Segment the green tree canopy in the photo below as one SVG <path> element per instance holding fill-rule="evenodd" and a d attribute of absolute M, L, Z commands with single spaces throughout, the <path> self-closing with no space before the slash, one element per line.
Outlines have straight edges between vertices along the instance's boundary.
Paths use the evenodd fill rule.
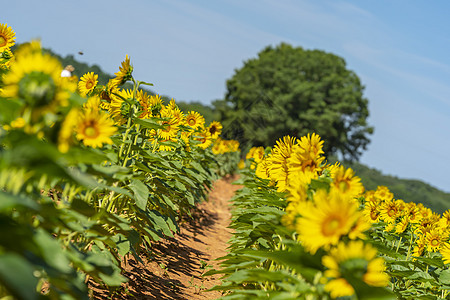
<path fill-rule="evenodd" d="M 357 160 L 370 141 L 368 137 L 374 130 L 366 122 L 368 115 L 368 100 L 363 97 L 363 87 L 358 77 L 354 72 L 347 69 L 344 59 L 333 54 L 317 50 L 306 50 L 283 43 L 276 47 L 268 46 L 258 54 L 258 58 L 246 60 L 242 69 L 235 70 L 235 74 L 227 82 L 227 91 L 224 99 L 214 103 L 221 116 L 221 120 L 227 130 L 225 134 L 227 138 L 237 139 L 244 146 L 255 145 L 270 146 L 279 138 L 285 135 L 300 136 L 315 132 L 325 140 L 324 149 L 327 155 L 340 153 L 344 159 Z"/>

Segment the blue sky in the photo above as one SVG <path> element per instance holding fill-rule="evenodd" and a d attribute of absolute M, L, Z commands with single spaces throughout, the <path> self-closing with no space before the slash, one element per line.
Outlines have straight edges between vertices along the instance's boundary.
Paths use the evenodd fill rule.
<path fill-rule="evenodd" d="M 206 104 L 225 95 L 225 81 L 249 58 L 254 58 L 264 47 L 285 42 L 308 49 L 319 49 L 339 55 L 345 59 L 348 67 L 360 77 L 366 88 L 365 95 L 369 100 L 370 124 L 375 127 L 368 150 L 362 155 L 361 162 L 388 174 L 404 178 L 419 179 L 450 193 L 449 169 L 450 127 L 450 22 L 448 16 L 450 1 L 380 0 L 375 1 L 225 0 L 221 1 L 199 0 L 162 0 L 158 1 L 142 0 L 116 1 L 15 0 L 2 7 L 1 23 L 7 23 L 15 29 L 18 43 L 40 38 L 43 45 L 62 55 L 73 54 L 81 61 L 99 65 L 105 72 L 114 73 L 127 53 L 130 57 L 135 69 L 134 74 L 137 79 L 154 83 L 154 91 L 184 101 L 196 100 Z M 84 51 L 84 56 L 77 55 L 78 51 Z"/>

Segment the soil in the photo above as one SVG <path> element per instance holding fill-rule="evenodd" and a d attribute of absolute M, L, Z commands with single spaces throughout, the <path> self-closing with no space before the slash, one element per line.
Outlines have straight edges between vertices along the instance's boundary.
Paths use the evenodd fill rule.
<path fill-rule="evenodd" d="M 208 200 L 199 204 L 197 209 L 193 210 L 193 218 L 181 223 L 179 233 L 173 238 L 169 238 L 159 242 L 152 248 L 151 257 L 147 255 L 140 255 L 143 262 L 139 262 L 132 258 L 124 261 L 125 275 L 130 280 L 123 285 L 119 292 L 112 295 L 107 291 L 91 286 L 94 294 L 94 299 L 173 299 L 216 299 L 221 297 L 221 291 L 206 291 L 214 286 L 220 284 L 220 275 L 201 276 L 211 268 L 219 269 L 219 262 L 214 260 L 227 254 L 226 250 L 228 246 L 227 242 L 231 236 L 231 230 L 228 228 L 231 216 L 229 205 L 229 201 L 240 186 L 231 184 L 238 178 L 234 176 L 223 178 L 215 182 L 209 194 Z"/>

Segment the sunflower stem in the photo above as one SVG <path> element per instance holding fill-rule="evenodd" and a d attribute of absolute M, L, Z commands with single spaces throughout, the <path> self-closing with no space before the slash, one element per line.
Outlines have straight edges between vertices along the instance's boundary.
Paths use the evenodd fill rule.
<path fill-rule="evenodd" d="M 396 250 L 396 254 L 398 252 L 400 245 L 402 241 L 402 237 L 400 237 L 400 238 L 397 245 Z"/>
<path fill-rule="evenodd" d="M 409 259 L 411 252 L 411 248 L 413 240 L 413 235 L 411 232 L 411 236 L 409 245 L 407 254 L 406 259 L 407 260 Z"/>

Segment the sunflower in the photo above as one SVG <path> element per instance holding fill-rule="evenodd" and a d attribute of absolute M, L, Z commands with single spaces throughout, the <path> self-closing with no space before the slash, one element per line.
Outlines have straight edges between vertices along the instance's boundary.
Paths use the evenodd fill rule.
<path fill-rule="evenodd" d="M 81 77 L 79 82 L 78 83 L 78 89 L 81 95 L 85 96 L 91 93 L 95 88 L 98 82 L 98 75 L 93 72 L 88 72 Z"/>
<path fill-rule="evenodd" d="M 204 126 L 205 120 L 203 116 L 199 113 L 194 111 L 190 111 L 186 116 L 185 120 L 186 124 L 187 125 L 194 129 L 201 128 L 205 127 Z"/>
<path fill-rule="evenodd" d="M 320 247 L 328 248 L 331 245 L 336 245 L 341 237 L 348 234 L 362 215 L 358 211 L 358 205 L 347 197 L 338 193 L 327 193 L 327 191 L 320 189 L 314 195 L 314 203 L 310 201 L 300 202 L 300 209 L 302 216 L 298 220 L 296 226 L 296 230 L 299 234 L 299 239 L 308 251 L 314 254 Z"/>
<path fill-rule="evenodd" d="M 312 172 L 316 172 L 321 170 L 321 165 L 325 158 L 321 155 L 324 153 L 322 149 L 323 145 L 323 141 L 321 141 L 319 136 L 314 133 L 311 135 L 304 136 L 293 146 L 292 153 L 287 162 L 288 163 L 289 173 L 304 172 L 306 169 Z"/>
<path fill-rule="evenodd" d="M 3 69 L 9 69 L 11 65 L 11 64 L 15 59 L 14 55 L 10 49 L 6 49 L 2 51 L 0 51 L 0 70 Z"/>
<path fill-rule="evenodd" d="M 353 198 L 361 195 L 364 189 L 359 177 L 354 176 L 354 172 L 351 168 L 347 168 L 347 170 L 344 166 L 340 166 L 331 171 L 331 176 L 333 180 L 332 185 L 333 188 L 338 190 L 341 193 L 348 195 Z"/>
<path fill-rule="evenodd" d="M 410 222 L 409 218 L 406 214 L 406 216 L 403 216 L 401 220 L 396 224 L 395 233 L 400 234 L 401 234 L 406 231 Z"/>
<path fill-rule="evenodd" d="M 255 175 L 256 176 L 262 179 L 269 179 L 269 171 L 267 158 L 263 158 L 256 166 Z"/>
<path fill-rule="evenodd" d="M 383 221 L 387 223 L 391 222 L 395 222 L 396 219 L 401 215 L 400 202 L 394 199 L 390 199 L 392 200 L 388 200 L 383 203 L 382 204 L 380 210 L 380 217 Z"/>
<path fill-rule="evenodd" d="M 95 110 L 99 110 L 101 107 L 101 100 L 99 96 L 98 95 L 94 95 L 94 96 L 88 98 L 88 100 L 83 104 L 83 108 L 88 109 Z"/>
<path fill-rule="evenodd" d="M 405 208 L 407 208 L 403 211 L 403 215 L 408 218 L 409 222 L 412 223 L 418 223 L 420 222 L 421 216 L 419 213 L 419 209 L 414 202 L 410 202 L 408 203 L 407 203 Z"/>
<path fill-rule="evenodd" d="M 1 24 L 0 22 L 0 52 L 11 47 L 15 44 L 15 32 L 6 24 Z"/>
<path fill-rule="evenodd" d="M 443 262 L 446 264 L 450 264 L 450 243 L 447 242 L 443 244 L 439 251 L 441 253 Z"/>
<path fill-rule="evenodd" d="M 170 140 L 177 136 L 177 134 L 179 130 L 178 119 L 172 115 L 172 111 L 169 109 L 165 109 L 161 111 L 161 117 L 163 120 L 159 123 L 165 127 L 159 130 L 158 131 L 158 136 L 163 140 Z"/>
<path fill-rule="evenodd" d="M 433 214 L 428 217 L 422 218 L 420 219 L 419 223 L 416 224 L 416 233 L 426 234 L 435 228 L 439 226 L 439 222 L 440 218 L 439 215 L 433 213 Z"/>
<path fill-rule="evenodd" d="M 111 144 L 113 143 L 110 137 L 118 130 L 114 125 L 114 121 L 110 118 L 108 114 L 103 112 L 104 111 L 87 109 L 80 113 L 78 119 L 76 126 L 76 137 L 78 140 L 82 140 L 84 145 L 93 147 L 94 148 L 103 146 L 103 144 Z"/>
<path fill-rule="evenodd" d="M 111 100 L 109 111 L 112 117 L 117 125 L 122 125 L 127 121 L 129 112 L 129 104 L 123 99 L 133 99 L 133 91 L 124 89 L 120 90 L 118 89 L 110 94 Z"/>
<path fill-rule="evenodd" d="M 443 233 L 441 229 L 437 227 L 426 233 L 425 238 L 427 249 L 430 252 L 435 252 L 440 250 L 441 245 L 445 242 L 445 238 Z"/>
<path fill-rule="evenodd" d="M 148 95 L 146 91 L 145 93 L 143 90 L 138 90 L 136 94 L 136 97 L 139 103 L 141 108 L 141 112 L 139 116 L 137 116 L 141 119 L 147 119 L 153 116 L 152 111 L 150 100 L 150 95 Z"/>
<path fill-rule="evenodd" d="M 380 219 L 380 209 L 379 205 L 375 202 L 369 201 L 367 201 L 364 208 L 363 213 L 366 217 L 366 218 L 369 222 L 374 223 L 378 222 Z"/>
<path fill-rule="evenodd" d="M 194 134 L 194 140 L 201 142 L 197 144 L 196 145 L 196 146 L 201 148 L 204 149 L 208 148 L 212 143 L 211 135 L 210 135 L 208 131 L 204 130 L 200 131 L 202 132 L 198 132 Z"/>
<path fill-rule="evenodd" d="M 445 211 L 440 219 L 439 223 L 440 223 L 441 228 L 444 229 L 444 230 L 449 228 L 450 226 L 450 209 Z"/>
<path fill-rule="evenodd" d="M 393 193 L 389 191 L 389 189 L 385 186 L 378 186 L 376 191 L 375 192 L 374 196 L 379 199 L 385 201 L 392 200 L 394 197 Z"/>
<path fill-rule="evenodd" d="M 318 173 L 314 172 L 307 171 L 299 173 L 294 176 L 291 175 L 289 181 L 289 185 L 287 189 L 289 193 L 288 201 L 307 201 L 307 196 L 306 192 L 308 187 L 312 180 L 318 178 Z"/>
<path fill-rule="evenodd" d="M 425 235 L 419 234 L 418 237 L 415 242 L 416 245 L 414 246 L 412 256 L 414 261 L 416 259 L 413 257 L 418 257 L 422 256 L 425 249 L 426 245 Z"/>
<path fill-rule="evenodd" d="M 295 137 L 285 136 L 284 137 L 276 141 L 276 145 L 272 149 L 270 157 L 268 158 L 269 172 L 270 178 L 275 181 L 279 192 L 284 192 L 289 185 L 288 172 L 288 160 L 291 156 L 295 143 L 296 145 L 297 140 Z"/>
<path fill-rule="evenodd" d="M 80 112 L 77 108 L 72 108 L 66 116 L 61 126 L 61 128 L 58 135 L 58 150 L 63 153 L 66 153 L 69 149 L 75 130 L 74 130 L 78 123 L 78 120 Z"/>
<path fill-rule="evenodd" d="M 322 263 L 327 269 L 324 273 L 326 280 L 325 290 L 329 292 L 332 298 L 354 295 L 355 292 L 353 288 L 345 278 L 347 276 L 358 277 L 370 286 L 383 287 L 389 285 L 389 277 L 385 272 L 384 260 L 377 256 L 377 250 L 368 244 L 365 245 L 362 241 L 351 241 L 347 244 L 341 242 L 334 248 L 330 250 L 329 254 L 322 258 Z"/>
<path fill-rule="evenodd" d="M 212 139 L 216 139 L 220 136 L 223 127 L 221 123 L 216 121 L 214 121 L 210 123 L 210 124 L 207 128 L 207 129 L 211 135 Z"/>
<path fill-rule="evenodd" d="M 60 75 L 62 67 L 59 61 L 55 58 L 47 54 L 43 54 L 40 52 L 26 52 L 22 51 L 22 55 L 17 55 L 15 63 L 11 65 L 10 71 L 4 75 L 3 80 L 4 86 L 2 92 L 2 96 L 6 97 L 17 98 L 24 100 L 26 104 L 34 108 L 38 108 L 39 112 L 43 114 L 48 111 L 54 110 L 61 106 L 67 105 L 68 97 L 65 81 L 61 80 Z"/>
<path fill-rule="evenodd" d="M 111 81 L 111 85 L 116 87 L 122 84 L 131 79 L 131 75 L 133 70 L 133 68 L 130 63 L 130 59 L 127 54 L 126 57 L 119 68 L 119 72 L 115 73 L 116 77 Z"/>

